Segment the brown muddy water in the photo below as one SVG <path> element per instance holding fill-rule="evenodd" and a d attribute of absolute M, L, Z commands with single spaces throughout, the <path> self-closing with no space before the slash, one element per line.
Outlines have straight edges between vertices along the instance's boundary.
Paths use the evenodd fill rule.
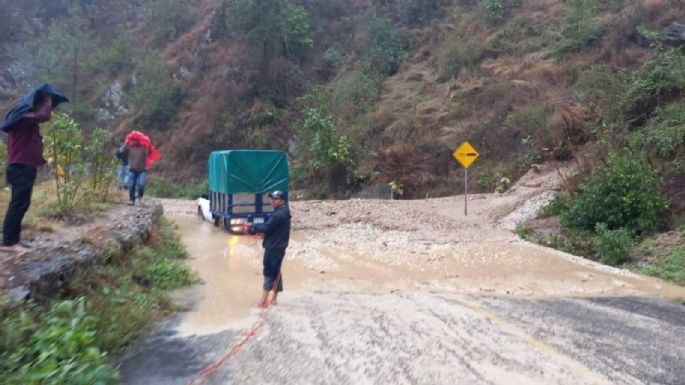
<path fill-rule="evenodd" d="M 498 295 L 524 298 L 642 296 L 669 298 L 685 298 L 685 288 L 674 286 L 659 280 L 603 266 L 549 249 L 518 240 L 512 233 L 483 225 L 483 229 L 469 229 L 461 234 L 437 233 L 424 234 L 420 231 L 391 231 L 360 224 L 341 223 L 322 229 L 303 228 L 295 224 L 290 245 L 283 264 L 284 300 L 293 292 L 351 292 L 364 293 L 431 292 Z M 198 218 L 192 201 L 165 201 L 166 216 L 176 224 L 190 255 L 188 263 L 204 283 L 178 293 L 192 304 L 192 310 L 186 313 L 177 331 L 181 335 L 207 335 L 246 323 L 261 293 L 262 277 L 262 250 L 260 237 L 231 235 Z M 290 206 L 296 217 L 303 207 L 312 205 L 304 202 L 295 202 Z M 339 212 L 345 211 L 345 203 L 340 202 Z"/>

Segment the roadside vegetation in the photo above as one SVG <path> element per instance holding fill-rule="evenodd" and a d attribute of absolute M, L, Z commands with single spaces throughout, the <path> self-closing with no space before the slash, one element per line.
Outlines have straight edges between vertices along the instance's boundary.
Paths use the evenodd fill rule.
<path fill-rule="evenodd" d="M 180 260 L 186 257 L 186 252 L 171 224 L 162 220 L 159 230 L 153 231 L 150 244 L 139 248 L 126 255 L 115 247 L 107 248 L 101 257 L 102 263 L 80 277 L 73 280 L 69 287 L 46 302 L 31 302 L 11 309 L 4 304 L 0 308 L 0 376 L 7 385 L 82 384 L 118 384 L 119 376 L 113 362 L 114 356 L 148 330 L 153 320 L 175 310 L 169 295 L 171 290 L 194 283 L 197 279 Z"/>

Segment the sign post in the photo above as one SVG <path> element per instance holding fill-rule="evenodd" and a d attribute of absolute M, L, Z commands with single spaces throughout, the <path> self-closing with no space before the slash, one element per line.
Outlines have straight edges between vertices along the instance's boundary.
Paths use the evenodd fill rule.
<path fill-rule="evenodd" d="M 468 187 L 468 169 L 473 162 L 479 157 L 479 154 L 473 146 L 467 141 L 466 141 L 453 152 L 453 157 L 461 164 L 464 169 L 464 193 L 465 205 L 464 203 L 465 216 L 468 215 L 467 205 Z"/>

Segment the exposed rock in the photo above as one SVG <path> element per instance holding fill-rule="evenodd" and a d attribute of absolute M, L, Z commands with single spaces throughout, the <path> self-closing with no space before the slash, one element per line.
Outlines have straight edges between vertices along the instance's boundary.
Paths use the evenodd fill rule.
<path fill-rule="evenodd" d="M 138 244 L 147 240 L 152 229 L 158 224 L 163 212 L 162 205 L 157 201 L 149 200 L 134 207 L 116 205 L 106 213 L 102 214 L 95 220 L 85 225 L 51 233 L 38 233 L 31 242 L 34 246 L 30 252 L 21 256 L 0 254 L 0 294 L 6 295 L 11 302 L 19 302 L 29 298 L 42 298 L 53 295 L 58 291 L 68 286 L 69 282 L 91 266 L 98 264 L 106 248 L 116 247 L 125 253 Z"/>
<path fill-rule="evenodd" d="M 677 22 L 673 22 L 662 30 L 662 40 L 667 41 L 665 42 L 675 43 L 679 44 L 685 42 L 685 24 L 681 24 Z"/>

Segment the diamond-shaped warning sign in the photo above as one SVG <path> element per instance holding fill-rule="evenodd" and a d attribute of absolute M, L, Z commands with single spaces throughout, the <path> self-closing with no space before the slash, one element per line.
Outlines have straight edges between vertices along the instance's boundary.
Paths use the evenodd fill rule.
<path fill-rule="evenodd" d="M 472 163 L 479 157 L 479 154 L 473 146 L 466 140 L 460 147 L 453 152 L 454 158 L 465 168 L 469 168 Z"/>

